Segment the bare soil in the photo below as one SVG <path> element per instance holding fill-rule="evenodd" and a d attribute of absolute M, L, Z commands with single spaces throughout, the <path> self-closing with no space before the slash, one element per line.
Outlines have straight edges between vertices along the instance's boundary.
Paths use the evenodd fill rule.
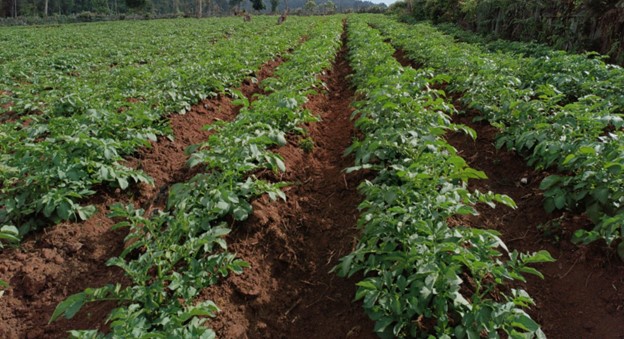
<path fill-rule="evenodd" d="M 218 285 L 202 291 L 203 298 L 215 301 L 222 311 L 209 325 L 222 337 L 233 338 L 373 338 L 373 324 L 363 312 L 361 304 L 352 302 L 357 279 L 343 279 L 329 272 L 337 263 L 339 258 L 351 252 L 357 242 L 359 232 L 356 228 L 357 206 L 362 200 L 356 188 L 366 174 L 345 174 L 341 171 L 354 163 L 351 157 L 342 156 L 356 134 L 350 119 L 353 92 L 348 86 L 347 76 L 351 71 L 345 58 L 344 46 L 332 69 L 324 77 L 330 92 L 312 96 L 306 107 L 321 117 L 322 121 L 308 125 L 309 135 L 314 141 L 314 150 L 306 153 L 299 145 L 296 137 L 291 137 L 288 145 L 276 151 L 284 157 L 287 171 L 278 179 L 294 183 L 286 190 L 288 201 L 271 202 L 264 198 L 253 201 L 254 213 L 250 219 L 235 226 L 228 242 L 231 250 L 252 265 L 243 274 L 230 276 Z"/>
<path fill-rule="evenodd" d="M 173 114 L 170 118 L 175 140 L 160 138 L 148 148 L 139 150 L 135 156 L 126 162 L 127 166 L 141 169 L 155 180 L 155 186 L 141 185 L 136 191 L 122 192 L 101 188 L 96 196 L 86 203 L 95 205 L 98 212 L 86 222 L 65 222 L 32 234 L 25 238 L 20 249 L 6 249 L 0 252 L 0 278 L 10 283 L 10 287 L 0 299 L 0 338 L 58 338 L 67 336 L 66 331 L 73 329 L 94 329 L 107 330 L 104 321 L 115 305 L 111 302 L 88 305 L 71 320 L 63 319 L 48 325 L 49 319 L 57 305 L 68 296 L 81 291 L 88 287 L 97 287 L 119 282 L 127 284 L 127 280 L 120 269 L 106 266 L 106 261 L 123 250 L 126 232 L 122 230 L 114 231 L 110 229 L 114 223 L 107 215 L 107 207 L 116 202 L 133 203 L 147 209 L 164 207 L 169 188 L 173 183 L 185 181 L 195 174 L 184 165 L 187 159 L 184 150 L 189 146 L 206 140 L 210 134 L 203 127 L 217 120 L 233 120 L 239 111 L 227 96 L 219 96 L 196 105 L 185 115 Z M 271 75 L 282 59 L 278 58 L 267 63 L 254 75 L 259 81 Z M 260 91 L 255 81 L 246 80 L 238 90 L 249 97 Z"/>

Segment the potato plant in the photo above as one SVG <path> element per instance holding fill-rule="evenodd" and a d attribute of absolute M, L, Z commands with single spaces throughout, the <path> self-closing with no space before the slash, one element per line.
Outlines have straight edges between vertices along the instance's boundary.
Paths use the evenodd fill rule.
<path fill-rule="evenodd" d="M 194 21 L 190 20 L 123 23 L 119 25 L 66 26 L 40 28 L 50 35 L 34 34 L 28 29 L 8 29 L 0 32 L 0 40 L 19 41 L 12 47 L 0 51 L 0 84 L 0 117 L 18 115 L 0 124 L 0 226 L 17 227 L 21 236 L 34 229 L 64 220 L 85 220 L 96 211 L 94 206 L 80 204 L 84 199 L 96 193 L 95 187 L 102 186 L 125 189 L 137 182 L 153 183 L 142 171 L 122 166 L 123 157 L 131 156 L 139 147 L 147 147 L 160 136 L 172 137 L 167 115 L 186 112 L 191 104 L 237 85 L 262 64 L 300 43 L 299 38 L 307 32 L 314 20 L 305 19 L 289 22 L 279 29 L 269 18 L 260 18 L 251 25 L 244 25 L 232 19 Z M 0 241 L 13 240 L 3 236 Z"/>
<path fill-rule="evenodd" d="M 363 233 L 354 252 L 342 258 L 335 270 L 344 277 L 363 272 L 355 298 L 363 301 L 364 309 L 376 323 L 375 330 L 382 338 L 402 337 L 475 338 L 485 337 L 497 338 L 502 333 L 514 338 L 544 337 L 539 325 L 523 310 L 534 303 L 524 290 L 513 288 L 513 281 L 525 281 L 524 274 L 542 276 L 531 264 L 553 260 L 547 252 L 528 254 L 510 252 L 495 231 L 459 226 L 451 227 L 447 221 L 454 216 L 477 213 L 473 206 L 480 201 L 494 207 L 496 202 L 515 208 L 515 204 L 509 197 L 489 192 L 470 191 L 467 187 L 468 180 L 485 178 L 485 174 L 471 168 L 443 138 L 445 131 L 462 130 L 474 137 L 475 132 L 465 126 L 452 124 L 448 115 L 453 107 L 445 101 L 443 92 L 431 88 L 442 79 L 433 77 L 429 71 L 402 67 L 393 57 L 394 50 L 376 30 L 371 29 L 362 17 L 349 20 L 349 58 L 355 73 L 352 80 L 362 99 L 356 103 L 356 125 L 364 134 L 364 139 L 355 141 L 348 151 L 355 155 L 356 165 L 348 170 L 373 169 L 377 178 L 359 185 L 366 200 L 360 205 L 361 215 L 358 223 Z"/>
<path fill-rule="evenodd" d="M 576 231 L 573 240 L 586 243 L 602 239 L 608 244 L 619 242 L 619 251 L 624 253 L 622 242 L 624 214 L 624 141 L 622 112 L 624 108 L 624 68 L 606 64 L 597 58 L 589 59 L 585 56 L 571 55 L 563 52 L 533 47 L 521 48 L 522 44 L 500 42 L 488 45 L 456 42 L 453 38 L 428 24 L 406 25 L 387 18 L 370 16 L 369 20 L 415 61 L 449 75 L 448 89 L 461 95 L 466 106 L 480 110 L 484 118 L 501 130 L 496 145 L 514 150 L 525 156 L 529 164 L 541 170 L 553 170 L 557 173 L 545 178 L 540 187 L 544 192 L 544 207 L 549 212 L 562 209 L 580 210 L 586 213 L 595 224 L 593 229 Z"/>
<path fill-rule="evenodd" d="M 241 111 L 234 122 L 212 126 L 217 132 L 204 143 L 189 148 L 189 166 L 206 165 L 207 172 L 198 174 L 187 182 L 177 184 L 170 189 L 167 210 L 149 214 L 132 206 L 114 206 L 112 216 L 125 219 L 115 226 L 129 228 L 129 234 L 126 239 L 131 245 L 120 256 L 110 259 L 109 264 L 121 267 L 132 282 L 129 286 L 114 284 L 81 292 L 71 296 L 59 304 L 50 321 L 63 317 L 72 318 L 85 303 L 108 300 L 118 301 L 118 306 L 108 317 L 111 332 L 106 334 L 93 330 L 71 331 L 73 337 L 158 337 L 213 338 L 215 333 L 205 325 L 207 317 L 214 317 L 219 310 L 212 301 L 195 302 L 202 288 L 212 285 L 231 272 L 240 273 L 248 264 L 227 251 L 225 237 L 230 231 L 224 220 L 227 215 L 237 220 L 245 220 L 252 211 L 250 199 L 266 193 L 271 199 L 286 198 L 280 188 L 286 185 L 257 179 L 252 173 L 265 169 L 284 171 L 285 165 L 282 159 L 270 149 L 286 144 L 285 134 L 302 132 L 301 125 L 316 118 L 302 107 L 308 95 L 322 89 L 318 75 L 330 66 L 340 46 L 341 17 L 321 18 L 307 30 L 309 39 L 298 48 L 276 69 L 274 77 L 266 79 L 260 84 L 266 92 Z"/>

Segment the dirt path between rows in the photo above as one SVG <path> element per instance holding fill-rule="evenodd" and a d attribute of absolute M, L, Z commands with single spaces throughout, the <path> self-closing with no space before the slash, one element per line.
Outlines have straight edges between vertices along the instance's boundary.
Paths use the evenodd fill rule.
<path fill-rule="evenodd" d="M 502 206 L 492 209 L 485 205 L 476 206 L 481 216 L 461 218 L 458 222 L 472 227 L 494 229 L 502 233 L 502 239 L 510 249 L 525 252 L 548 251 L 558 261 L 535 266 L 544 274 L 545 279 L 529 276 L 528 283 L 522 285 L 537 303 L 529 312 L 534 319 L 540 323 L 548 338 L 624 338 L 624 266 L 615 255 L 598 244 L 590 246 L 577 246 L 570 242 L 572 234 L 581 227 L 591 228 L 591 222 L 582 216 L 566 213 L 547 214 L 542 206 L 543 196 L 538 184 L 550 173 L 536 171 L 526 166 L 523 158 L 516 153 L 494 148 L 495 140 L 498 130 L 486 122 L 472 122 L 479 112 L 466 109 L 455 99 L 455 108 L 469 113 L 453 116 L 453 122 L 467 125 L 476 130 L 478 136 L 476 142 L 463 133 L 454 133 L 447 136 L 447 141 L 454 146 L 471 167 L 486 172 L 488 180 L 471 180 L 469 188 L 510 195 L 519 206 L 515 210 Z M 418 66 L 408 59 L 401 49 L 393 55 L 404 66 Z M 456 99 L 458 95 L 450 95 Z"/>
<path fill-rule="evenodd" d="M 185 165 L 187 158 L 184 151 L 188 146 L 205 141 L 212 132 L 206 131 L 203 127 L 217 120 L 231 121 L 238 114 L 239 108 L 232 105 L 230 98 L 223 96 L 207 99 L 196 105 L 185 115 L 174 114 L 170 116 L 175 142 L 163 137 L 149 148 L 139 150 L 134 158 L 128 159 L 126 166 L 141 169 L 155 180 L 155 186 L 143 185 L 133 191 L 122 192 L 101 188 L 97 196 L 85 203 L 95 204 L 98 212 L 86 222 L 65 222 L 32 234 L 23 241 L 20 249 L 6 249 L 0 253 L 0 278 L 9 282 L 10 287 L 0 299 L 0 338 L 67 338 L 67 331 L 73 329 L 106 329 L 104 321 L 115 305 L 111 302 L 88 304 L 71 320 L 63 319 L 48 325 L 49 319 L 57 305 L 68 296 L 81 291 L 88 287 L 98 287 L 117 282 L 124 284 L 128 282 L 120 269 L 105 266 L 108 259 L 121 253 L 124 247 L 124 239 L 127 233 L 123 230 L 113 231 L 109 228 L 115 223 L 106 216 L 108 206 L 116 202 L 133 203 L 147 209 L 164 208 L 169 188 L 173 183 L 186 181 L 201 168 L 190 171 Z M 264 64 L 254 76 L 258 81 L 246 81 L 238 88 L 247 98 L 260 91 L 257 84 L 263 79 L 272 75 L 275 68 L 284 61 L 279 57 Z"/>
<path fill-rule="evenodd" d="M 359 233 L 356 228 L 357 206 L 362 200 L 356 189 L 364 174 L 345 175 L 341 170 L 353 164 L 352 157 L 343 157 L 343 153 L 356 135 L 350 117 L 353 92 L 348 86 L 347 75 L 352 72 L 346 60 L 346 50 L 344 45 L 332 69 L 323 78 L 329 88 L 329 93 L 312 96 L 306 107 L 321 117 L 323 121 L 308 125 L 309 135 L 314 141 L 314 150 L 306 153 L 298 144 L 299 138 L 292 137 L 288 145 L 277 150 L 285 159 L 287 170 L 280 179 L 295 183 L 286 190 L 288 202 L 269 202 L 263 198 L 254 202 L 254 215 L 241 225 L 235 225 L 233 233 L 228 241 L 231 250 L 252 265 L 239 276 L 230 276 L 220 284 L 203 291 L 203 298 L 215 301 L 222 311 L 217 318 L 208 323 L 220 337 L 231 338 L 373 338 L 373 324 L 363 312 L 361 304 L 352 302 L 355 292 L 356 279 L 343 279 L 329 272 L 339 258 L 352 251 Z"/>

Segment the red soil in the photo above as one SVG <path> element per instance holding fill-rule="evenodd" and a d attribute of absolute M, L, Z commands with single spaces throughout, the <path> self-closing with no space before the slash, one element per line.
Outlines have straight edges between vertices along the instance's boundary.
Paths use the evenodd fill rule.
<path fill-rule="evenodd" d="M 186 147 L 206 140 L 210 133 L 202 128 L 216 120 L 233 120 L 238 112 L 227 97 L 220 96 L 202 102 L 183 115 L 174 114 L 170 116 L 175 142 L 163 137 L 153 144 L 151 148 L 139 150 L 134 158 L 127 160 L 127 166 L 141 169 L 155 180 L 155 186 L 141 185 L 137 192 L 110 192 L 106 189 L 101 189 L 98 196 L 87 202 L 96 206 L 99 211 L 86 222 L 65 222 L 32 234 L 23 241 L 20 249 L 6 249 L 0 252 L 0 278 L 10 283 L 10 287 L 0 299 L 0 338 L 53 338 L 66 337 L 69 329 L 106 329 L 104 320 L 115 305 L 111 303 L 89 304 L 71 320 L 63 319 L 48 325 L 49 319 L 57 305 L 68 296 L 81 291 L 88 287 L 97 287 L 116 282 L 128 283 L 121 269 L 106 266 L 106 261 L 123 250 L 126 233 L 122 230 L 114 231 L 109 228 L 115 223 L 106 216 L 108 206 L 116 202 L 139 204 L 145 208 L 160 207 L 164 204 L 169 186 L 174 183 L 187 180 L 194 173 L 184 166 L 187 158 L 184 152 Z M 269 76 L 281 60 L 268 61 L 255 76 L 260 79 Z M 259 91 L 255 84 L 243 84 L 240 89 L 246 96 Z"/>
<path fill-rule="evenodd" d="M 341 171 L 354 163 L 352 157 L 343 157 L 344 149 L 349 146 L 356 133 L 350 120 L 353 91 L 348 88 L 346 77 L 351 71 L 345 58 L 344 47 L 333 68 L 324 78 L 330 92 L 312 96 L 305 107 L 321 117 L 323 121 L 308 125 L 309 135 L 314 141 L 314 149 L 308 153 L 298 146 L 296 138 L 291 138 L 289 144 L 276 151 L 285 159 L 287 170 L 280 179 L 294 184 L 286 189 L 287 202 L 270 202 L 264 197 L 253 202 L 254 212 L 250 219 L 234 227 L 234 231 L 228 242 L 231 250 L 252 265 L 239 276 L 233 275 L 218 285 L 202 291 L 204 298 L 215 301 L 222 311 L 209 325 L 216 330 L 218 335 L 229 338 L 373 338 L 373 324 L 363 312 L 361 304 L 352 302 L 355 292 L 356 279 L 343 279 L 329 272 L 340 257 L 352 251 L 359 233 L 356 228 L 357 206 L 362 199 L 356 189 L 364 174 L 345 174 Z"/>

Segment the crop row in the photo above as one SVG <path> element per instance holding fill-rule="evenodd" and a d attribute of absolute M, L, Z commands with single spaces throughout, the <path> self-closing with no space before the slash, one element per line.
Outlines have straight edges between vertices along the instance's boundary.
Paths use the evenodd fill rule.
<path fill-rule="evenodd" d="M 26 63 L 20 66 L 10 59 L 10 52 L 3 52 L 7 57 L 0 66 L 10 76 L 3 79 L 2 87 L 15 105 L 8 108 L 24 115 L 15 121 L 0 124 L 0 239 L 12 241 L 38 227 L 68 219 L 87 219 L 96 209 L 92 206 L 81 206 L 79 201 L 95 193 L 94 186 L 127 188 L 133 182 L 152 182 L 142 171 L 125 167 L 120 162 L 139 147 L 148 147 L 158 136 L 170 133 L 166 114 L 183 112 L 193 103 L 218 92 L 223 92 L 249 75 L 263 63 L 299 43 L 300 37 L 306 34 L 313 21 L 305 19 L 278 27 L 264 19 L 245 26 L 225 20 L 185 21 L 161 25 L 136 23 L 121 25 L 127 32 L 106 26 L 107 30 L 97 33 L 100 26 L 85 28 L 85 35 L 100 42 L 97 48 L 80 42 L 66 41 L 63 46 L 77 45 L 78 55 L 63 49 L 51 49 L 49 60 L 37 46 L 24 51 Z M 82 26 L 62 26 L 58 34 L 49 39 L 54 42 L 69 30 L 81 31 Z M 211 45 L 201 38 L 204 34 L 209 37 L 223 36 Z M 34 44 L 42 40 L 40 35 L 26 40 Z M 117 47 L 116 42 L 128 40 Z M 217 31 L 203 33 L 205 29 Z"/>
<path fill-rule="evenodd" d="M 402 67 L 393 57 L 394 50 L 377 31 L 369 27 L 363 17 L 351 17 L 348 28 L 349 59 L 355 73 L 352 79 L 361 98 L 356 104 L 356 126 L 364 133 L 364 138 L 354 142 L 348 151 L 355 154 L 356 165 L 348 171 L 367 169 L 375 171 L 376 179 L 361 184 L 360 190 L 365 196 L 358 224 L 363 234 L 354 252 L 342 258 L 335 270 L 345 277 L 361 272 L 366 276 L 357 285 L 356 299 L 362 299 L 367 314 L 376 322 L 375 331 L 382 337 L 416 337 L 463 338 L 498 337 L 501 331 L 514 338 L 530 336 L 544 337 L 539 327 L 523 310 L 534 302 L 525 291 L 508 287 L 515 281 L 524 281 L 523 273 L 542 275 L 528 264 L 553 260 L 547 252 L 528 254 L 509 252 L 495 231 L 459 226 L 449 226 L 448 219 L 463 215 L 476 215 L 475 203 L 485 203 L 493 207 L 495 203 L 516 207 L 510 197 L 489 192 L 470 191 L 467 187 L 468 179 L 485 179 L 485 174 L 471 168 L 443 138 L 446 131 L 464 131 L 475 138 L 475 132 L 468 127 L 451 123 L 448 115 L 453 111 L 452 105 L 445 101 L 443 92 L 431 88 L 441 79 L 433 78 L 429 71 Z"/>
<path fill-rule="evenodd" d="M 144 100 L 142 108 L 175 103 L 175 107 L 165 108 L 164 113 L 177 112 L 186 107 L 179 102 L 167 103 L 167 91 L 175 91 L 177 95 L 192 94 L 183 92 L 195 88 L 199 97 L 188 97 L 194 102 L 200 99 L 199 93 L 208 81 L 205 75 L 197 77 L 193 68 L 203 68 L 214 52 L 210 45 L 219 44 L 229 36 L 247 35 L 257 30 L 269 29 L 269 21 L 263 21 L 253 25 L 243 24 L 241 20 L 221 19 L 200 21 L 184 20 L 155 22 L 124 22 L 113 25 L 102 23 L 87 25 L 67 25 L 55 27 L 29 28 L 16 28 L 3 30 L 0 37 L 10 47 L 0 51 L 0 68 L 5 76 L 0 81 L 0 90 L 9 91 L 10 95 L 0 97 L 0 112 L 13 111 L 20 115 L 38 112 L 46 117 L 65 116 L 91 108 L 107 108 L 113 111 L 128 104 L 125 99 L 131 98 Z"/>
<path fill-rule="evenodd" d="M 227 215 L 236 220 L 245 220 L 252 211 L 250 199 L 266 193 L 273 199 L 286 198 L 280 189 L 284 184 L 259 180 L 252 174 L 263 169 L 283 171 L 285 166 L 281 158 L 270 149 L 286 144 L 286 133 L 304 133 L 299 124 L 317 119 L 302 107 L 308 95 L 323 88 L 317 74 L 330 67 L 340 45 L 341 18 L 337 17 L 317 19 L 318 23 L 307 30 L 309 38 L 275 70 L 274 77 L 265 79 L 260 85 L 267 94 L 259 96 L 250 105 L 245 97 L 240 100 L 245 106 L 235 121 L 211 126 L 217 131 L 204 143 L 190 148 L 188 166 L 205 165 L 206 172 L 197 175 L 187 182 L 174 185 L 169 194 L 167 211 L 148 212 L 129 206 L 115 205 L 110 216 L 124 219 L 115 228 L 129 227 L 128 246 L 118 257 L 110 259 L 109 265 L 120 266 L 132 282 L 128 287 L 118 284 L 92 289 L 71 296 L 59 305 L 53 315 L 52 320 L 62 316 L 70 318 L 87 302 L 110 300 L 119 301 L 119 306 L 112 311 L 108 319 L 112 337 L 166 337 L 207 338 L 214 337 L 214 332 L 205 326 L 206 316 L 215 316 L 219 309 L 212 301 L 196 302 L 195 298 L 203 288 L 214 284 L 231 272 L 240 273 L 247 264 L 228 252 L 225 237 L 230 231 L 225 221 Z M 94 330 L 84 331 L 72 331 L 72 335 L 80 337 L 105 336 Z"/>
<path fill-rule="evenodd" d="M 567 97 L 562 100 L 569 101 L 574 101 L 586 95 L 600 94 L 600 96 L 616 103 L 620 110 L 624 105 L 623 90 L 621 86 L 624 79 L 624 70 L 620 66 L 605 64 L 601 59 L 602 57 L 594 52 L 590 52 L 583 54 L 568 53 L 560 50 L 555 50 L 543 44 L 503 40 L 488 41 L 481 36 L 461 29 L 453 25 L 442 25 L 440 30 L 461 41 L 468 42 L 464 47 L 474 48 L 486 54 L 501 53 L 497 62 L 512 68 L 514 73 L 523 83 L 523 87 L 550 84 Z M 517 67 L 518 62 L 522 62 L 522 68 Z"/>
<path fill-rule="evenodd" d="M 447 74 L 449 90 L 461 94 L 464 105 L 481 111 L 485 119 L 501 130 L 497 140 L 497 147 L 505 146 L 524 155 L 529 164 L 539 169 L 556 170 L 558 174 L 547 176 L 539 186 L 544 192 L 544 206 L 548 212 L 560 209 L 583 210 L 596 225 L 592 230 L 578 230 L 573 240 L 588 243 L 602 238 L 609 244 L 623 236 L 624 212 L 624 121 L 622 117 L 624 106 L 624 69 L 606 64 L 599 60 L 544 49 L 535 51 L 536 56 L 530 56 L 530 48 L 523 51 L 516 46 L 520 43 L 510 44 L 509 53 L 493 52 L 480 45 L 460 43 L 428 24 L 406 25 L 387 18 L 370 17 L 371 21 L 407 53 L 413 61 Z M 497 43 L 497 49 L 504 49 L 504 43 Z M 624 244 L 619 247 L 624 254 Z"/>

